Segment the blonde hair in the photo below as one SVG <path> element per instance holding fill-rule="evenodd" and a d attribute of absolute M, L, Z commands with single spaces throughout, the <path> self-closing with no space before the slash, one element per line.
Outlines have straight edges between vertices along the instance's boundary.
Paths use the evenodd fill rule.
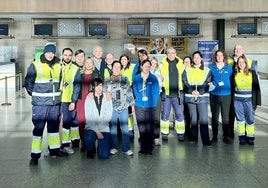
<path fill-rule="evenodd" d="M 92 71 L 94 71 L 95 67 L 94 62 L 89 55 L 85 60 L 86 63 L 87 60 L 91 60 L 93 64 L 93 68 Z M 84 63 L 81 73 L 84 73 L 85 71 L 85 63 Z"/>
<path fill-rule="evenodd" d="M 154 60 L 157 62 L 156 67 L 157 70 L 159 66 L 158 62 L 158 59 L 155 57 L 153 57 L 149 60 L 152 62 Z"/>

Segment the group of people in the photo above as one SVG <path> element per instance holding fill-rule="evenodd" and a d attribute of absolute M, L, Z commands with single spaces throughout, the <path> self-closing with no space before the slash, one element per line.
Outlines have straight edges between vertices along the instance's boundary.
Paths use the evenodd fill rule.
<path fill-rule="evenodd" d="M 201 53 L 197 51 L 183 59 L 178 57 L 174 48 L 167 48 L 165 56 L 160 63 L 155 57 L 150 59 L 146 50 L 141 48 L 138 52 L 138 62 L 130 63 L 130 58 L 123 53 L 117 61 L 112 53 L 108 53 L 103 59 L 103 49 L 99 46 L 94 47 L 92 57 L 85 57 L 84 50 L 78 50 L 74 53 L 75 61 L 73 61 L 73 52 L 71 48 L 63 48 L 60 60 L 56 55 L 56 47 L 52 44 L 47 44 L 40 58 L 30 64 L 25 79 L 25 87 L 28 93 L 32 98 L 32 121 L 34 125 L 30 165 L 37 165 L 42 152 L 42 139 L 45 125 L 47 125 L 49 155 L 53 157 L 62 157 L 74 153 L 73 148 L 80 147 L 80 152 L 86 152 L 87 158 L 93 158 L 97 152 L 99 158 L 106 159 L 111 155 L 115 155 L 119 150 L 118 138 L 121 134 L 122 146 L 121 152 L 131 157 L 134 153 L 130 148 L 130 143 L 134 136 L 134 123 L 136 119 L 139 132 L 140 154 L 151 155 L 155 145 L 161 145 L 160 138 L 167 140 L 169 136 L 170 122 L 170 116 L 174 111 L 175 117 L 175 124 L 174 128 L 178 136 L 178 141 L 184 141 L 186 135 L 192 144 L 198 142 L 198 125 L 200 129 L 201 140 L 204 146 L 210 146 L 218 141 L 218 130 L 219 114 L 222 114 L 223 141 L 229 145 L 234 135 L 234 118 L 236 117 L 240 144 L 254 144 L 254 112 L 257 106 L 261 104 L 260 89 L 257 74 L 251 66 L 252 62 L 245 57 L 242 46 L 238 44 L 235 48 L 233 57 L 228 59 L 226 52 L 222 50 L 216 50 L 213 64 L 209 68 L 204 66 Z M 208 107 L 209 103 L 212 111 L 212 137 L 210 140 L 208 125 Z"/>

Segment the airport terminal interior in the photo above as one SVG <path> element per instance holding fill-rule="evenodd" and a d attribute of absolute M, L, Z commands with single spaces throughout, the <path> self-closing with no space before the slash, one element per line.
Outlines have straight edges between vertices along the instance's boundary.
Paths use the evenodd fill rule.
<path fill-rule="evenodd" d="M 172 0 L 164 1 L 160 0 L 136 1 L 101 0 L 95 1 L 78 0 L 74 1 L 68 0 L 63 1 L 43 0 L 38 1 L 32 0 L 19 1 L 12 0 L 1 3 L 0 12 L 0 152 L 0 188 L 70 187 L 93 188 L 167 188 L 180 187 L 184 188 L 247 187 L 268 187 L 268 49 L 268 3 L 264 0 L 257 0 L 250 2 L 246 0 L 205 1 Z M 171 120 L 168 140 L 161 140 L 161 146 L 155 146 L 152 155 L 144 155 L 139 153 L 139 131 L 135 123 L 135 137 L 131 142 L 131 148 L 134 152 L 134 156 L 127 156 L 120 151 L 106 160 L 100 159 L 96 156 L 92 159 L 86 158 L 86 153 L 80 152 L 79 148 L 74 148 L 75 153 L 65 157 L 50 157 L 45 155 L 47 151 L 47 129 L 43 135 L 43 145 L 42 154 L 37 166 L 29 166 L 33 127 L 31 97 L 26 93 L 23 82 L 28 67 L 34 59 L 38 58 L 44 47 L 48 43 L 56 45 L 56 54 L 60 59 L 62 48 L 69 47 L 75 51 L 81 48 L 86 52 L 86 56 L 92 56 L 93 46 L 100 45 L 103 49 L 104 55 L 111 52 L 117 60 L 124 53 L 130 56 L 132 63 L 137 59 L 137 50 L 143 48 L 151 52 L 155 47 L 155 38 L 164 38 L 165 47 L 174 47 L 177 51 L 177 55 L 182 58 L 199 50 L 208 55 L 205 63 L 209 64 L 212 60 L 212 55 L 215 49 L 224 49 L 232 57 L 234 45 L 240 44 L 244 47 L 246 56 L 256 62 L 256 68 L 261 88 L 262 105 L 255 110 L 255 145 L 239 145 L 237 126 L 232 144 L 226 144 L 221 140 L 222 131 L 219 127 L 219 141 L 210 147 L 203 146 L 200 136 L 197 143 L 193 144 L 186 138 L 183 142 L 179 142 Z M 211 121 L 211 114 L 209 108 L 209 131 L 212 138 Z M 161 59 L 164 55 L 154 55 Z"/>
<path fill-rule="evenodd" d="M 131 144 L 131 148 L 134 152 L 134 156 L 127 156 L 120 151 L 106 160 L 97 158 L 91 159 L 86 158 L 86 153 L 81 153 L 77 147 L 75 153 L 67 157 L 55 158 L 49 157 L 45 157 L 44 154 L 47 150 L 47 142 L 46 131 L 44 132 L 43 145 L 43 152 L 39 162 L 38 166 L 29 166 L 31 148 L 32 130 L 33 126 L 31 120 L 31 100 L 29 96 L 21 97 L 20 95 L 14 100 L 9 101 L 10 105 L 0 105 L 0 117 L 1 121 L 0 126 L 0 146 L 1 150 L 0 161 L 0 177 L 1 187 L 5 188 L 16 187 L 20 188 L 39 187 L 60 187 L 71 188 L 75 187 L 88 188 L 101 188 L 105 187 L 114 188 L 128 188 L 145 187 L 160 188 L 183 187 L 189 188 L 210 187 L 254 187 L 263 188 L 268 186 L 268 129 L 267 125 L 268 103 L 264 104 L 256 109 L 256 140 L 254 146 L 247 145 L 241 146 L 238 140 L 237 132 L 235 132 L 235 137 L 232 144 L 224 144 L 221 139 L 211 147 L 204 147 L 199 137 L 199 143 L 193 144 L 186 139 L 183 143 L 178 141 L 175 131 L 171 128 L 168 141 L 163 141 L 161 146 L 155 146 L 154 150 L 152 155 L 147 155 L 139 154 L 140 147 L 138 141 L 138 131 L 135 124 L 135 137 Z M 267 99 L 268 83 L 262 83 L 262 97 Z"/>

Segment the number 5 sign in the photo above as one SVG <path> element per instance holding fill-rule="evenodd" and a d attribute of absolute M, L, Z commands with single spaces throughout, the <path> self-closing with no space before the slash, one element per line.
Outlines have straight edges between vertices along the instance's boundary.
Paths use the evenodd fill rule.
<path fill-rule="evenodd" d="M 177 20 L 175 19 L 151 19 L 150 22 L 150 35 L 153 36 L 177 36 Z"/>

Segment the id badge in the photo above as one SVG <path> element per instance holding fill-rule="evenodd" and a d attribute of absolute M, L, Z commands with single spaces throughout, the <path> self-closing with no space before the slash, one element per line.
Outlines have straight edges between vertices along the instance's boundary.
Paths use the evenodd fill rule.
<path fill-rule="evenodd" d="M 222 82 L 223 81 L 219 82 L 219 84 L 217 85 L 222 86 L 225 84 Z"/>
<path fill-rule="evenodd" d="M 143 96 L 142 99 L 142 101 L 148 101 L 148 97 L 147 96 Z"/>

